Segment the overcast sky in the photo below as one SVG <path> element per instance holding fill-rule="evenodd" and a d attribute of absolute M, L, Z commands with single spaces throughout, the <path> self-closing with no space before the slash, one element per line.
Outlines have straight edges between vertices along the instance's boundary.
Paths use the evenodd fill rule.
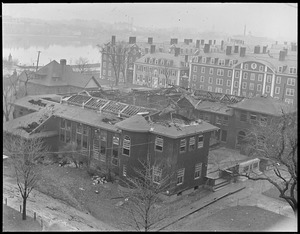
<path fill-rule="evenodd" d="M 224 32 L 231 34 L 243 34 L 245 23 L 247 26 L 247 32 L 251 31 L 252 35 L 259 36 L 267 36 L 273 38 L 281 37 L 287 40 L 297 40 L 297 25 L 298 5 L 294 3 L 73 3 L 65 4 L 55 3 L 51 4 L 39 3 L 34 4 L 2 4 L 3 15 L 9 15 L 15 17 L 40 18 L 49 20 L 53 19 L 58 20 L 72 19 L 76 18 L 85 19 L 93 19 L 108 22 L 128 22 L 133 17 L 133 25 L 140 26 L 165 28 L 163 27 L 175 27 L 182 28 L 184 27 L 195 28 L 200 31 L 208 30 L 212 30 Z"/>

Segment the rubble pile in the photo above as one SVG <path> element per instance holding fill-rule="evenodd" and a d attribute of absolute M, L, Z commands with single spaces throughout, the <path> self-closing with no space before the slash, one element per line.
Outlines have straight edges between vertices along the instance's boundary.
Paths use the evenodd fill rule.
<path fill-rule="evenodd" d="M 102 177 L 96 175 L 92 177 L 93 183 L 93 185 L 98 184 L 103 184 L 107 183 L 107 181 L 105 177 L 106 176 Z"/>

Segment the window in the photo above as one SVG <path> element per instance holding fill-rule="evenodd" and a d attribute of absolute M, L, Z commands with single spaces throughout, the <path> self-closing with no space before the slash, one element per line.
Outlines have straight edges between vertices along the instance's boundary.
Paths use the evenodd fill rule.
<path fill-rule="evenodd" d="M 253 70 L 257 68 L 257 64 L 256 63 L 253 63 L 252 62 L 251 67 Z"/>
<path fill-rule="evenodd" d="M 258 84 L 257 87 L 257 91 L 261 91 L 262 87 L 261 84 Z"/>
<path fill-rule="evenodd" d="M 212 68 L 209 69 L 209 74 L 213 74 L 214 69 Z"/>
<path fill-rule="evenodd" d="M 189 151 L 193 151 L 195 148 L 195 137 L 190 137 L 189 144 Z"/>
<path fill-rule="evenodd" d="M 198 149 L 203 147 L 204 143 L 204 139 L 203 135 L 199 135 L 198 138 Z"/>
<path fill-rule="evenodd" d="M 231 77 L 232 76 L 232 72 L 233 71 L 229 70 L 228 70 L 227 74 L 228 72 L 228 77 Z"/>
<path fill-rule="evenodd" d="M 220 116 L 216 116 L 216 124 L 217 124 L 221 125 L 222 124 L 222 120 Z"/>
<path fill-rule="evenodd" d="M 245 122 L 247 122 L 247 113 L 245 112 L 241 112 L 240 117 L 240 121 Z"/>
<path fill-rule="evenodd" d="M 213 83 L 213 78 L 211 77 L 209 77 L 208 83 L 211 84 Z"/>
<path fill-rule="evenodd" d="M 113 145 L 112 149 L 113 147 L 112 152 L 112 161 L 111 161 L 113 165 L 118 166 L 118 162 L 119 146 L 119 137 L 115 136 L 113 136 Z"/>
<path fill-rule="evenodd" d="M 236 91 L 235 89 L 233 92 L 233 95 L 237 95 L 238 93 L 237 89 Z"/>
<path fill-rule="evenodd" d="M 217 75 L 219 76 L 223 76 L 224 74 L 224 70 L 222 69 L 217 69 Z"/>
<path fill-rule="evenodd" d="M 100 133 L 100 161 L 101 161 L 105 162 L 106 160 L 106 156 L 107 140 L 107 132 L 105 130 L 101 130 Z"/>
<path fill-rule="evenodd" d="M 212 91 L 212 86 L 208 86 L 208 91 Z"/>
<path fill-rule="evenodd" d="M 106 67 L 106 62 L 103 62 L 103 67 Z"/>
<path fill-rule="evenodd" d="M 211 58 L 211 64 L 214 64 L 215 62 L 215 58 Z"/>
<path fill-rule="evenodd" d="M 112 68 L 112 63 L 109 63 L 108 66 L 110 68 Z"/>
<path fill-rule="evenodd" d="M 258 162 L 254 162 L 256 163 L 253 163 L 252 168 L 253 169 L 259 168 L 258 167 Z"/>
<path fill-rule="evenodd" d="M 219 65 L 224 66 L 225 64 L 225 60 L 223 59 L 219 59 Z"/>
<path fill-rule="evenodd" d="M 249 89 L 252 90 L 254 90 L 254 83 L 250 83 L 249 85 Z"/>
<path fill-rule="evenodd" d="M 266 92 L 269 93 L 270 93 L 270 86 L 268 84 L 266 87 Z"/>
<path fill-rule="evenodd" d="M 292 67 L 289 69 L 289 73 L 292 74 L 296 74 L 296 68 Z"/>
<path fill-rule="evenodd" d="M 288 78 L 287 83 L 287 85 L 295 86 L 295 79 L 293 78 Z"/>
<path fill-rule="evenodd" d="M 204 82 L 205 78 L 204 80 L 204 76 L 201 76 L 200 78 L 200 82 Z"/>
<path fill-rule="evenodd" d="M 254 81 L 255 79 L 255 73 L 251 73 L 250 78 L 250 80 Z"/>
<path fill-rule="evenodd" d="M 251 113 L 250 116 L 250 122 L 255 124 L 257 121 L 257 115 L 253 113 Z"/>
<path fill-rule="evenodd" d="M 197 67 L 198 66 L 194 65 L 193 70 L 195 72 L 197 72 Z"/>
<path fill-rule="evenodd" d="M 267 83 L 271 83 L 271 75 L 267 75 Z"/>
<path fill-rule="evenodd" d="M 177 172 L 177 185 L 179 185 L 183 184 L 184 180 L 184 175 L 185 169 L 183 168 L 184 169 L 179 169 Z"/>
<path fill-rule="evenodd" d="M 244 90 L 242 93 L 242 96 L 246 97 L 246 92 Z"/>
<path fill-rule="evenodd" d="M 202 59 L 202 63 L 206 63 L 206 57 L 203 57 Z"/>
<path fill-rule="evenodd" d="M 242 83 L 242 88 L 245 89 L 247 88 L 247 83 L 245 82 Z"/>
<path fill-rule="evenodd" d="M 229 66 L 232 66 L 233 64 L 233 60 L 229 60 Z"/>
<path fill-rule="evenodd" d="M 162 169 L 156 166 L 153 166 L 152 169 L 152 176 L 153 182 L 159 184 L 161 180 L 162 176 Z"/>
<path fill-rule="evenodd" d="M 287 88 L 286 91 L 286 95 L 289 96 L 294 96 L 294 89 Z"/>
<path fill-rule="evenodd" d="M 258 74 L 258 81 L 262 81 L 263 77 L 263 75 L 262 74 Z"/>
<path fill-rule="evenodd" d="M 104 74 L 102 75 L 106 75 L 106 71 L 104 69 L 102 73 Z"/>
<path fill-rule="evenodd" d="M 261 125 L 266 126 L 267 124 L 267 116 L 265 115 L 261 115 L 260 117 L 260 121 Z"/>
<path fill-rule="evenodd" d="M 123 143 L 123 155 L 129 156 L 130 154 L 131 140 L 129 136 L 124 136 Z"/>
<path fill-rule="evenodd" d="M 223 85 L 223 79 L 217 78 L 216 80 L 216 84 L 219 85 Z"/>
<path fill-rule="evenodd" d="M 280 92 L 280 87 L 275 87 L 275 94 L 279 94 Z"/>
<path fill-rule="evenodd" d="M 235 81 L 234 83 L 234 87 L 237 88 L 238 88 L 238 81 Z"/>
<path fill-rule="evenodd" d="M 182 153 L 186 151 L 186 139 L 181 139 L 180 142 L 180 153 Z"/>
<path fill-rule="evenodd" d="M 204 86 L 202 85 L 200 85 L 199 89 L 202 90 L 204 89 Z"/>
<path fill-rule="evenodd" d="M 108 76 L 111 76 L 111 71 L 109 69 L 108 74 Z"/>
<path fill-rule="evenodd" d="M 227 86 L 230 87 L 231 85 L 231 80 L 227 80 Z"/>
<path fill-rule="evenodd" d="M 245 68 L 247 71 L 248 67 L 248 64 L 245 64 L 244 66 L 244 70 Z"/>
<path fill-rule="evenodd" d="M 222 88 L 216 87 L 215 90 L 215 92 L 220 93 L 222 93 L 222 91 L 223 93 Z"/>
<path fill-rule="evenodd" d="M 248 74 L 249 73 L 245 72 L 243 74 L 243 79 L 247 79 L 248 78 Z"/>
<path fill-rule="evenodd" d="M 61 119 L 60 124 L 61 122 L 60 128 L 65 129 L 66 122 L 65 119 Z"/>
<path fill-rule="evenodd" d="M 201 73 L 205 73 L 205 67 L 201 67 Z"/>
<path fill-rule="evenodd" d="M 123 165 L 123 176 L 126 177 L 127 175 L 127 169 L 126 165 Z"/>
<path fill-rule="evenodd" d="M 279 75 L 276 79 L 276 84 L 280 84 L 281 82 L 281 77 Z"/>
<path fill-rule="evenodd" d="M 157 136 L 155 140 L 155 150 L 158 151 L 162 152 L 163 150 L 163 138 L 158 136 Z"/>
<path fill-rule="evenodd" d="M 286 102 L 289 104 L 293 104 L 293 99 L 286 98 L 285 101 Z"/>
<path fill-rule="evenodd" d="M 221 140 L 222 142 L 226 142 L 227 140 L 227 131 L 226 130 L 222 130 L 221 133 Z"/>
<path fill-rule="evenodd" d="M 155 64 L 158 64 L 158 59 L 155 59 Z"/>
<path fill-rule="evenodd" d="M 248 95 L 249 98 L 253 97 L 253 93 L 251 91 Z"/>
<path fill-rule="evenodd" d="M 223 125 L 228 125 L 229 118 L 227 117 L 229 116 L 223 116 Z"/>
<path fill-rule="evenodd" d="M 281 73 L 283 68 L 284 67 L 280 66 L 278 68 L 278 72 Z"/>
<path fill-rule="evenodd" d="M 239 78 L 239 71 L 236 71 L 235 73 L 235 77 L 238 78 Z"/>
<path fill-rule="evenodd" d="M 204 121 L 209 122 L 210 122 L 210 116 L 207 112 L 204 116 Z"/>
<path fill-rule="evenodd" d="M 202 167 L 202 163 L 197 163 L 195 166 L 194 180 L 195 179 L 199 179 L 201 177 Z"/>
<path fill-rule="evenodd" d="M 196 81 L 196 77 L 197 79 L 196 75 L 193 75 L 193 81 Z"/>
<path fill-rule="evenodd" d="M 263 71 L 264 67 L 263 69 L 263 66 L 259 66 L 259 71 Z"/>

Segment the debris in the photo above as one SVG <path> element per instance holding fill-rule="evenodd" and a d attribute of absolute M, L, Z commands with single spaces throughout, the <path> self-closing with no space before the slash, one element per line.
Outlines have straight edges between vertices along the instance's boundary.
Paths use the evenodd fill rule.
<path fill-rule="evenodd" d="M 79 189 L 83 191 L 86 189 L 80 188 Z"/>
<path fill-rule="evenodd" d="M 104 177 L 96 176 L 98 175 L 94 176 L 93 175 L 92 180 L 93 180 L 95 184 L 102 184 L 107 183 L 105 175 Z"/>
<path fill-rule="evenodd" d="M 94 182 L 93 185 L 96 185 Z"/>
<path fill-rule="evenodd" d="M 125 203 L 122 201 L 118 201 L 120 202 L 116 203 L 117 208 L 118 207 L 123 205 Z"/>
<path fill-rule="evenodd" d="M 98 194 L 100 192 L 97 190 L 95 190 L 95 193 Z"/>
<path fill-rule="evenodd" d="M 125 198 L 125 201 L 128 201 L 128 198 Z"/>

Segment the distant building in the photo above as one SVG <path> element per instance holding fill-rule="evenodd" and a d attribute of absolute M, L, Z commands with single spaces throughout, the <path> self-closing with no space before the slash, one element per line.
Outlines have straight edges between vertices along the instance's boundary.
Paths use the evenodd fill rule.
<path fill-rule="evenodd" d="M 61 59 L 59 63 L 54 60 L 39 69 L 35 72 L 22 71 L 19 78 L 20 82 L 20 87 L 23 87 L 25 93 L 25 85 L 27 81 L 27 95 L 50 94 L 73 93 L 78 92 L 84 89 L 98 89 L 101 87 L 99 83 L 96 78 L 90 75 L 86 75 L 79 72 L 74 72 L 71 66 L 66 64 L 66 59 Z"/>
<path fill-rule="evenodd" d="M 133 174 L 133 168 L 139 168 L 138 160 L 145 160 L 148 154 L 152 161 L 160 162 L 161 167 L 153 167 L 153 181 L 159 184 L 161 178 L 167 173 L 171 176 L 170 180 L 169 195 L 178 193 L 204 184 L 206 179 L 207 163 L 208 157 L 210 136 L 212 132 L 217 130 L 218 128 L 204 121 L 193 120 L 174 113 L 170 108 L 163 111 L 131 105 L 90 96 L 88 92 L 82 92 L 74 95 L 62 97 L 51 95 L 28 96 L 16 101 L 14 114 L 17 118 L 5 124 L 4 131 L 19 134 L 15 131 L 21 128 L 25 135 L 44 134 L 50 137 L 54 136 L 53 142 L 59 147 L 71 142 L 76 142 L 79 147 L 78 151 L 87 157 L 91 167 L 100 167 L 102 172 L 110 171 L 114 175 L 124 179 Z"/>

